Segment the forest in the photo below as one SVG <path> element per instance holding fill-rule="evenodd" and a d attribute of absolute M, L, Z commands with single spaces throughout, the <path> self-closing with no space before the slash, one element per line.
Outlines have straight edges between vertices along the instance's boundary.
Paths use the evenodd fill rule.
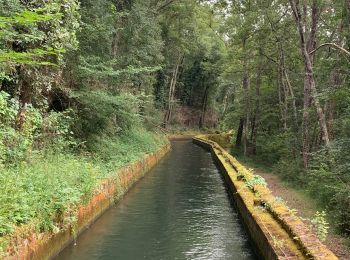
<path fill-rule="evenodd" d="M 233 132 L 232 153 L 239 158 L 272 172 L 290 185 L 306 191 L 327 214 L 326 218 L 336 233 L 350 240 L 350 0 L 98 0 L 0 0 L 0 257 L 8 237 L 21 225 L 28 224 L 34 230 L 56 232 L 75 221 L 74 213 L 78 203 L 89 198 L 100 182 L 120 168 L 167 142 L 164 134 L 193 132 Z M 65 217 L 63 222 L 55 222 L 58 213 Z"/>

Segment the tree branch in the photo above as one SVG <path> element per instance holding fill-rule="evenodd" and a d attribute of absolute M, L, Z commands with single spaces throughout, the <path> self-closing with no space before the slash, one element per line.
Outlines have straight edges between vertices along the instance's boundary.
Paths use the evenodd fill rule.
<path fill-rule="evenodd" d="M 350 51 L 349 51 L 342 47 L 334 43 L 325 43 L 323 44 L 322 44 L 315 49 L 313 50 L 309 53 L 310 55 L 314 53 L 321 48 L 324 47 L 328 46 L 331 47 L 335 48 L 341 51 L 347 55 L 350 56 Z"/>

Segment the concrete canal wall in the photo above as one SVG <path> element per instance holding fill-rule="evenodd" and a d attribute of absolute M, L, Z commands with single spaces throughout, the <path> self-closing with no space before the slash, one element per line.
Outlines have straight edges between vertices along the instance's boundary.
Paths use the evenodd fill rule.
<path fill-rule="evenodd" d="M 50 259 L 56 255 L 70 243 L 74 241 L 78 235 L 86 229 L 104 213 L 108 209 L 113 205 L 139 180 L 170 150 L 170 144 L 167 144 L 154 153 L 146 155 L 143 159 L 136 162 L 118 171 L 115 178 L 108 179 L 103 182 L 94 193 L 93 197 L 85 204 L 80 206 L 77 213 L 77 222 L 75 226 L 56 234 L 52 233 L 33 234 L 25 238 L 20 237 L 15 238 L 11 241 L 7 251 L 8 255 L 5 259 Z"/>
<path fill-rule="evenodd" d="M 320 241 L 298 217 L 285 204 L 274 197 L 266 186 L 251 172 L 242 165 L 231 155 L 216 142 L 225 142 L 228 136 L 212 135 L 202 135 L 193 138 L 193 142 L 210 151 L 223 176 L 233 198 L 235 204 L 245 225 L 251 239 L 258 253 L 262 258 L 267 259 L 338 259 L 326 246 L 324 246 Z"/>

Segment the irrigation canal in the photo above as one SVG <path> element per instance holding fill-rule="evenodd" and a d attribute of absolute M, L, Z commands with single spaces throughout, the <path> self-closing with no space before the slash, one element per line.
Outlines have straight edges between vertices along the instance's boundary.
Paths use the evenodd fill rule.
<path fill-rule="evenodd" d="M 224 183 L 209 153 L 188 141 L 174 141 L 172 145 L 172 151 L 167 155 L 139 182 L 132 188 L 125 198 L 114 207 L 106 212 L 95 224 L 78 238 L 75 245 L 69 245 L 56 259 L 62 260 L 75 259 L 166 259 L 235 259 L 239 260 L 250 259 L 256 259 L 246 233 L 235 209 L 233 208 Z"/>

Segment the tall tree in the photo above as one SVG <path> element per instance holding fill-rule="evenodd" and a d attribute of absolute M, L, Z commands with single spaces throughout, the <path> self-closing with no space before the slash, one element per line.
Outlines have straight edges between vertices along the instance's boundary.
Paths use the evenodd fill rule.
<path fill-rule="evenodd" d="M 318 24 L 322 8 L 320 5 L 319 1 L 314 0 L 309 8 L 305 3 L 302 7 L 298 0 L 290 0 L 291 6 L 298 30 L 300 39 L 300 47 L 304 62 L 305 69 L 304 90 L 303 126 L 303 153 L 304 167 L 308 166 L 310 144 L 309 143 L 309 110 L 312 101 L 314 103 L 317 111 L 318 119 L 322 134 L 322 139 L 327 147 L 330 145 L 330 141 L 324 112 L 319 99 L 315 80 L 313 67 L 314 65 L 314 55 L 312 51 L 316 48 L 316 37 L 318 28 Z M 311 9 L 311 15 L 310 28 L 308 28 L 307 23 L 309 9 Z"/>

